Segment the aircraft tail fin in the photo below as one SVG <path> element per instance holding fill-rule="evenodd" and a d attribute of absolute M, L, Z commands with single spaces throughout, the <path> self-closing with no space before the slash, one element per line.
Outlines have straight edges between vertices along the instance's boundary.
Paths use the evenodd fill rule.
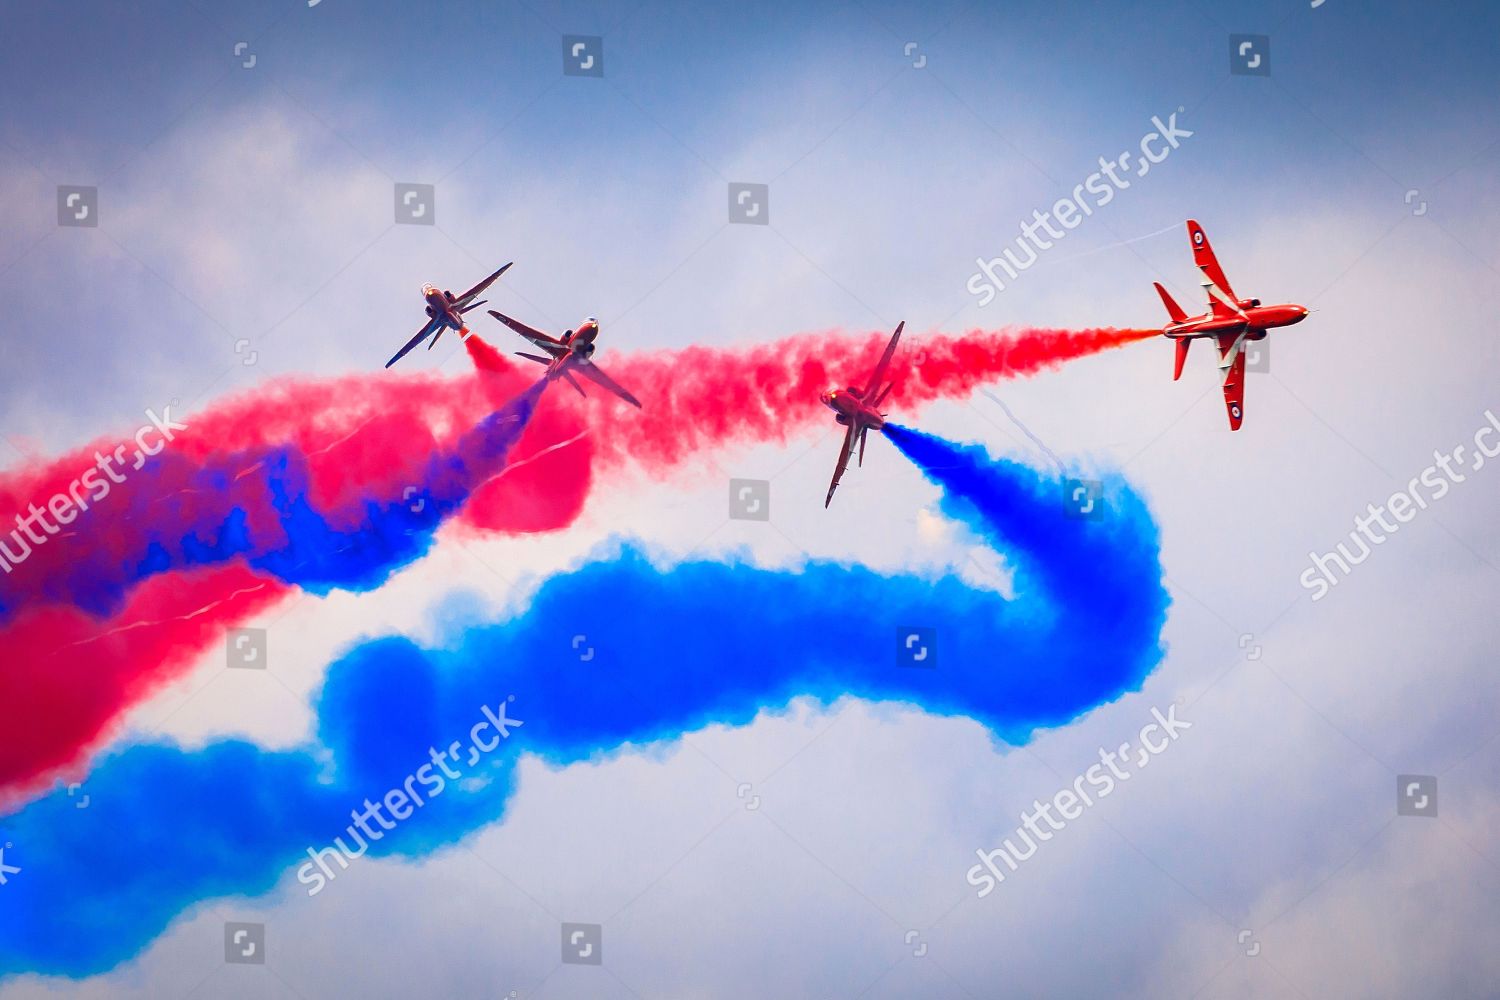
<path fill-rule="evenodd" d="M 582 387 L 570 371 L 564 369 L 561 374 L 577 392 L 581 396 L 587 397 Z"/>
<path fill-rule="evenodd" d="M 429 351 L 433 349 L 447 327 L 439 325 L 436 331 L 428 343 L 427 348 Z"/>
<path fill-rule="evenodd" d="M 1182 373 L 1191 343 L 1191 338 L 1183 337 L 1175 340 L 1175 355 L 1173 381 L 1179 380 Z"/>
<path fill-rule="evenodd" d="M 894 382 L 890 382 L 884 387 L 873 401 L 872 405 L 878 407 L 894 387 Z"/>
<path fill-rule="evenodd" d="M 1187 315 L 1158 281 L 1154 286 L 1160 297 L 1172 321 L 1178 323 L 1187 319 Z"/>
<path fill-rule="evenodd" d="M 467 313 L 487 303 L 487 300 L 481 300 L 459 310 L 462 313 Z"/>

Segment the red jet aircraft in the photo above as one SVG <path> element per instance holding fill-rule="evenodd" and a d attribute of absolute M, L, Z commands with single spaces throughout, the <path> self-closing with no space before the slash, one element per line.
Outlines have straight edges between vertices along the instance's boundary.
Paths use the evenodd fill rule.
<path fill-rule="evenodd" d="M 577 330 L 567 330 L 561 339 L 557 339 L 493 310 L 488 310 L 489 314 L 522 336 L 538 348 L 546 352 L 547 357 L 516 351 L 519 356 L 547 366 L 545 377 L 550 382 L 562 377 L 582 395 L 586 395 L 574 375 L 576 371 L 635 407 L 642 408 L 639 400 L 600 370 L 592 361 L 599 330 L 598 320 L 590 316 Z"/>
<path fill-rule="evenodd" d="M 884 414 L 876 410 L 895 384 L 890 383 L 876 393 L 895 352 L 905 321 L 898 325 L 864 390 L 852 386 L 842 389 L 836 387 L 819 394 L 820 401 L 836 412 L 836 423 L 847 427 L 839 458 L 825 502 L 827 508 L 845 470 L 857 438 L 859 448 L 858 463 L 861 468 L 866 436 L 870 429 L 881 429 L 884 425 Z"/>
<path fill-rule="evenodd" d="M 1239 299 L 1224 275 L 1203 229 L 1195 220 L 1186 223 L 1196 263 L 1202 273 L 1210 311 L 1203 315 L 1189 318 L 1159 282 L 1154 285 L 1172 320 L 1162 332 L 1175 341 L 1174 381 L 1180 378 L 1191 342 L 1196 338 L 1213 337 L 1220 353 L 1219 367 L 1224 373 L 1223 389 L 1231 430 L 1238 430 L 1242 423 L 1245 368 L 1244 342 L 1264 340 L 1269 329 L 1297 324 L 1308 316 L 1309 310 L 1301 305 L 1287 304 L 1265 306 L 1259 298 Z"/>
<path fill-rule="evenodd" d="M 470 335 L 463 315 L 484 303 L 474 300 L 511 266 L 513 262 L 503 266 L 462 295 L 456 297 L 451 291 L 439 290 L 430 283 L 422 285 L 422 294 L 426 303 L 425 310 L 429 321 L 384 365 L 388 369 L 425 339 L 431 337 L 428 349 L 433 348 L 446 329 L 453 329 L 466 339 Z"/>

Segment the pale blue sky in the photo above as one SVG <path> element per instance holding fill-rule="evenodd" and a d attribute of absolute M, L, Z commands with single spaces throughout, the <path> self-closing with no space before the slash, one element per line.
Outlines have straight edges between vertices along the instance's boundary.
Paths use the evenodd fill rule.
<path fill-rule="evenodd" d="M 1240 294 L 1311 305 L 1310 320 L 1273 338 L 1273 371 L 1248 383 L 1245 430 L 1229 435 L 1208 351 L 1174 384 L 1167 345 L 1148 342 L 996 391 L 1056 453 L 1122 470 L 1152 503 L 1172 597 L 1165 661 L 1143 689 L 1015 753 L 999 750 L 972 724 L 877 706 L 802 712 L 692 737 L 735 774 L 761 775 L 839 720 L 765 797 L 787 836 L 738 819 L 687 852 L 737 800 L 721 771 L 679 744 L 558 772 L 530 763 L 512 815 L 463 850 L 418 867 L 372 864 L 308 908 L 292 894 L 214 904 L 171 930 L 141 961 L 79 995 L 184 995 L 210 975 L 215 996 L 262 987 L 218 967 L 221 919 L 267 919 L 281 973 L 303 995 L 532 992 L 556 964 L 556 926 L 523 896 L 496 883 L 495 865 L 570 920 L 609 915 L 647 887 L 617 969 L 642 995 L 792 996 L 814 981 L 829 992 L 964 997 L 1003 981 L 1022 995 L 1266 996 L 1491 996 L 1500 814 L 1494 607 L 1500 551 L 1491 468 L 1396 538 L 1318 606 L 1296 583 L 1310 550 L 1330 550 L 1358 515 L 1475 431 L 1496 398 L 1500 193 L 1496 5 L 1355 2 L 580 4 L 359 2 L 3 4 L 0 53 L 0 290 L 7 304 L 0 386 L 1 466 L 137 426 L 144 410 L 179 400 L 178 414 L 277 377 L 375 372 L 420 323 L 422 282 L 458 288 L 515 259 L 491 300 L 532 325 L 558 329 L 592 313 L 603 320 L 602 351 L 770 340 L 796 331 L 909 325 L 908 344 L 934 328 L 1161 324 L 1153 279 L 1195 305 L 1199 292 L 1181 221 L 1199 218 Z M 558 572 L 619 531 L 674 552 L 746 550 L 773 566 L 809 552 L 882 566 L 971 562 L 967 539 L 935 522 L 931 490 L 884 446 L 835 501 L 864 516 L 819 517 L 832 444 L 809 441 L 728 454 L 670 484 L 631 483 L 595 500 L 576 531 L 480 549 L 523 581 Z M 349 641 L 385 630 L 440 637 L 458 619 L 492 620 L 524 595 L 452 545 L 374 594 L 305 604 L 283 622 L 282 687 L 205 686 L 218 664 L 199 665 L 190 709 L 166 695 L 138 718 L 187 743 L 232 733 L 281 747 L 301 740 L 322 669 Z M 1198 725 L 1191 739 L 1003 893 L 957 910 L 924 965 L 860 892 L 924 929 L 961 893 L 972 850 L 1015 828 L 1016 811 L 1179 698 Z M 981 309 L 964 287 L 978 257 L 998 256 L 1034 209 L 1045 209 L 1176 109 L 1193 136 Z M 778 534 L 702 538 L 722 517 L 722 473 L 775 478 Z M 925 429 L 1025 456 L 1031 446 L 996 406 L 979 397 L 924 413 Z M 1443 821 L 1393 820 L 1394 772 L 1440 774 Z M 769 183 L 770 227 L 727 225 L 727 184 Z M 393 224 L 395 183 L 436 184 L 436 227 Z M 100 228 L 59 228 L 56 186 L 98 185 Z M 563 76 L 563 33 L 604 37 L 604 79 Z M 1270 35 L 1270 77 L 1230 74 L 1230 33 Z M 570 979 L 571 967 L 537 995 L 630 995 L 614 980 Z M 458 373 L 465 362 L 448 344 L 403 365 Z M 1253 961 L 1236 937 L 1242 921 L 1266 947 Z M 1246 662 L 1243 633 L 1266 655 Z"/>

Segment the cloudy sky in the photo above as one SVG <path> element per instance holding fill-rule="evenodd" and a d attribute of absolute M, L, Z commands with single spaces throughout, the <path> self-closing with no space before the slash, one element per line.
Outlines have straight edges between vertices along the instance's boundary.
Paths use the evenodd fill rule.
<path fill-rule="evenodd" d="M 1500 728 L 1496 463 L 1454 484 L 1318 602 L 1299 582 L 1313 552 L 1331 552 L 1371 503 L 1381 504 L 1500 413 L 1493 315 L 1500 304 L 1500 138 L 1493 6 L 1322 2 L 690 4 L 279 2 L 164 2 L 5 6 L 0 65 L 0 284 L 8 304 L 1 400 L 7 468 L 139 426 L 148 407 L 186 413 L 275 380 L 375 372 L 421 322 L 421 283 L 458 289 L 514 259 L 492 302 L 544 330 L 601 318 L 602 352 L 738 345 L 833 328 L 955 332 L 1012 326 L 1153 326 L 1165 320 L 1152 280 L 1194 307 L 1202 298 L 1182 222 L 1201 221 L 1239 295 L 1307 304 L 1311 318 L 1271 337 L 1269 371 L 1248 376 L 1245 428 L 1229 433 L 1209 351 L 1200 346 L 1175 384 L 1168 345 L 1150 340 L 923 411 L 922 429 L 1024 461 L 1119 471 L 1151 506 L 1170 600 L 1160 662 L 1139 688 L 1015 746 L 975 721 L 892 702 L 806 700 L 563 766 L 522 750 L 504 818 L 421 858 L 365 858 L 310 900 L 288 867 L 270 892 L 207 899 L 126 961 L 86 979 L 21 974 L 0 982 L 0 996 L 929 997 L 1492 997 L 1499 986 Z M 938 512 L 939 492 L 881 439 L 826 513 L 819 504 L 838 443 L 823 434 L 702 454 L 665 481 L 625 473 L 566 531 L 526 537 L 444 534 L 431 554 L 370 594 L 301 598 L 269 611 L 270 670 L 228 671 L 219 650 L 131 714 L 115 740 L 203 746 L 234 736 L 273 750 L 308 746 L 327 667 L 363 638 L 400 634 L 434 647 L 522 609 L 543 579 L 639 542 L 664 560 L 737 558 L 771 568 L 832 559 L 1007 586 L 988 545 Z M 1193 728 L 981 899 L 964 874 L 1044 801 L 1171 706 Z M 1173 114 L 1188 136 L 982 307 L 965 283 L 1043 211 Z M 772 522 L 724 522 L 726 476 L 771 480 Z M 560 924 L 601 924 L 602 966 L 559 963 Z M 225 963 L 225 922 L 264 923 L 264 965 Z M 432 226 L 395 222 L 396 185 L 433 184 Z M 766 183 L 768 225 L 731 225 L 729 189 Z M 1398 815 L 1398 774 L 1436 781 L 1436 815 Z M 95 226 L 59 226 L 59 187 L 95 187 Z M 598 39 L 602 76 L 566 75 L 564 35 Z M 469 361 L 448 341 L 407 365 L 458 376 Z M 1249 35 L 1269 74 L 1232 72 L 1239 34 Z"/>

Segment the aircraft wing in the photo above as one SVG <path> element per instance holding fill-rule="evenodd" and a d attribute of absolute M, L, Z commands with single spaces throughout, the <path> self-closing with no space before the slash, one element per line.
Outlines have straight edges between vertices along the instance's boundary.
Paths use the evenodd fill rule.
<path fill-rule="evenodd" d="M 827 508 L 843 474 L 847 468 L 857 433 L 856 425 L 852 421 L 846 432 L 839 457 L 825 501 L 825 508 Z"/>
<path fill-rule="evenodd" d="M 439 318 L 433 318 L 428 321 L 385 365 L 387 369 L 403 357 L 424 340 L 443 327 Z"/>
<path fill-rule="evenodd" d="M 1194 255 L 1195 263 L 1203 273 L 1211 312 L 1217 318 L 1237 317 L 1244 318 L 1244 314 L 1238 304 L 1238 298 L 1228 281 L 1218 261 L 1204 230 L 1195 220 L 1188 220 L 1187 227 Z"/>
<path fill-rule="evenodd" d="M 555 357 L 567 352 L 567 347 L 560 341 L 521 322 L 492 309 L 487 311 L 491 316 L 510 328 L 534 345 L 546 351 Z"/>
<path fill-rule="evenodd" d="M 568 370 L 581 374 L 635 407 L 642 408 L 640 401 L 603 372 L 593 362 L 581 363 L 576 356 L 573 361 L 566 366 Z"/>
<path fill-rule="evenodd" d="M 482 293 L 514 263 L 510 262 L 504 265 L 465 293 L 455 299 L 453 304 L 456 309 L 462 309 L 469 304 Z"/>
<path fill-rule="evenodd" d="M 898 324 L 882 356 L 870 378 L 862 396 L 866 400 L 871 399 L 883 378 L 896 349 L 898 341 L 904 327 L 904 320 Z"/>
<path fill-rule="evenodd" d="M 1217 338 L 1221 359 L 1220 365 L 1224 370 L 1223 390 L 1231 431 L 1239 430 L 1243 419 L 1243 400 L 1246 366 L 1246 354 L 1243 348 L 1243 334 L 1223 334 Z"/>

